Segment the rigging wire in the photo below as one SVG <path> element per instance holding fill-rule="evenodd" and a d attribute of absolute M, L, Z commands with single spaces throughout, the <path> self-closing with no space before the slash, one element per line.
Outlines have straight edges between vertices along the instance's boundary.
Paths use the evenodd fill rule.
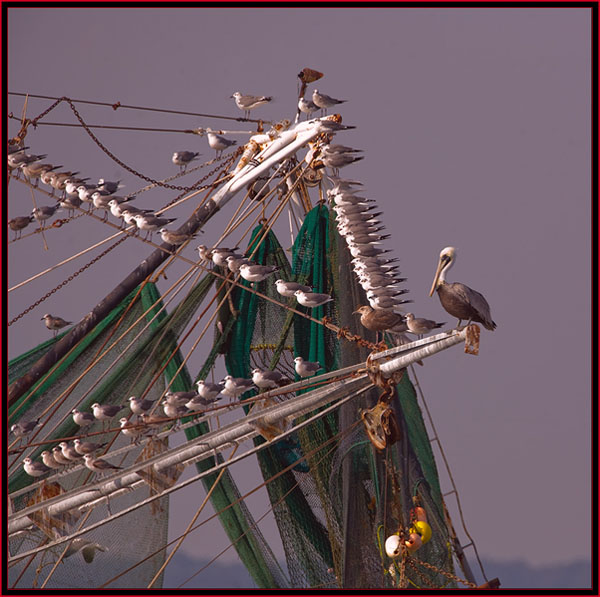
<path fill-rule="evenodd" d="M 446 456 L 437 431 L 434 424 L 433 419 L 425 398 L 424 393 L 418 379 L 414 366 L 411 363 L 410 368 L 415 380 L 415 385 L 428 417 L 429 423 L 435 435 L 435 438 L 441 455 L 453 489 L 463 529 L 470 541 L 475 553 L 477 561 L 483 576 L 486 581 L 488 580 L 474 540 L 468 531 L 466 527 L 461 504 L 457 487 L 453 478 L 449 463 Z"/>
<path fill-rule="evenodd" d="M 149 328 L 152 323 L 176 296 L 186 282 L 185 277 L 189 274 L 185 274 L 171 286 L 171 287 L 139 316 L 105 351 L 101 352 L 111 338 L 115 334 L 128 311 L 136 302 L 132 300 L 108 337 L 92 359 L 90 363 L 77 379 L 72 382 L 46 409 L 39 417 L 43 417 L 53 406 L 58 405 L 50 414 L 51 417 L 74 390 L 85 375 L 139 323 L 145 321 L 145 317 L 173 290 L 174 294 L 164 302 L 155 315 L 151 318 L 126 347 L 122 349 L 115 359 L 80 399 L 80 403 L 102 380 L 116 366 L 123 355 L 132 348 L 141 335 Z M 38 389 L 59 365 L 58 364 L 42 378 L 23 403 L 19 405 L 19 410 L 32 397 Z M 49 433 L 53 432 L 69 415 L 67 414 Z M 32 440 L 41 432 L 44 425 L 33 434 Z M 174 290 L 177 285 L 181 285 L 179 290 Z M 75 350 L 76 344 L 68 354 Z M 141 286 L 136 296 L 142 291 Z M 14 466 L 14 462 L 8 466 Z"/>
<path fill-rule="evenodd" d="M 355 428 L 361 421 L 356 421 L 347 429 L 328 439 L 322 444 L 310 451 L 300 456 L 298 460 L 282 469 L 265 481 L 241 496 L 220 510 L 190 529 L 190 532 L 197 530 L 218 516 L 245 500 L 253 494 L 289 471 L 301 461 L 305 461 L 309 457 L 313 456 L 330 443 L 341 440 Z M 289 490 L 258 519 L 245 531 L 235 541 L 230 543 L 225 549 L 216 556 L 201 569 L 181 584 L 178 588 L 180 588 L 209 566 L 224 553 L 245 536 L 250 529 L 256 527 L 262 518 L 273 511 L 274 507 L 278 505 L 299 485 L 299 481 L 296 481 Z M 143 563 L 147 559 L 156 555 L 180 539 L 184 535 L 180 535 L 143 559 L 117 575 L 98 588 L 105 588 L 106 586 Z M 335 445 L 321 458 L 316 461 L 316 465 L 320 463 L 325 459 L 328 458 L 335 448 Z"/>
<path fill-rule="evenodd" d="M 68 98 L 64 96 L 60 97 L 56 97 L 44 95 L 26 93 L 8 92 L 8 95 L 30 98 L 64 101 L 69 100 L 76 103 L 103 106 L 110 107 L 114 110 L 121 109 L 128 109 L 180 115 L 194 116 L 219 119 L 259 123 L 267 123 L 271 124 L 271 121 L 260 119 L 254 119 L 210 114 L 167 109 L 147 107 L 123 104 L 118 101 L 114 103 Z"/>
<path fill-rule="evenodd" d="M 196 130 L 192 129 L 175 129 L 163 128 L 141 127 L 127 126 L 92 124 L 87 124 L 88 128 L 93 129 L 124 130 L 129 131 L 152 132 L 180 133 L 193 134 L 198 134 Z M 50 122 L 38 122 L 35 126 L 48 126 L 69 127 L 82 128 L 83 124 L 72 123 Z M 21 119 L 9 113 L 8 118 L 14 120 L 20 121 Z"/>
<path fill-rule="evenodd" d="M 178 550 L 188 536 L 195 522 L 203 511 L 216 487 L 227 470 L 227 468 L 223 468 L 219 473 L 203 500 L 201 504 L 192 518 L 184 532 L 173 549 L 166 558 L 146 588 L 148 589 L 152 588 L 155 583 Z M 235 444 L 231 454 L 228 459 L 231 460 L 237 451 L 239 445 Z"/>

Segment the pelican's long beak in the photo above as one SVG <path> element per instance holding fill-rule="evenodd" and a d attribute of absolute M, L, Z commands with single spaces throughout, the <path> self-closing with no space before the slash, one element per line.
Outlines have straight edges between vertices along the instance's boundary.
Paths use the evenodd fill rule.
<path fill-rule="evenodd" d="M 442 259 L 440 258 L 438 262 L 438 265 L 435 274 L 434 279 L 429 295 L 431 297 L 436 289 L 438 285 L 439 278 L 444 265 Z"/>

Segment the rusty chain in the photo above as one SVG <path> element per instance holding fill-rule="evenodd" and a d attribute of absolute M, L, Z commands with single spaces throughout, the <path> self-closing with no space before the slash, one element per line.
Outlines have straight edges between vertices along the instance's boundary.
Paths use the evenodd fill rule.
<path fill-rule="evenodd" d="M 77 271 L 75 272 L 57 286 L 51 290 L 8 323 L 8 327 L 13 324 L 56 292 L 84 271 L 129 237 L 130 236 L 124 236 Z"/>
<path fill-rule="evenodd" d="M 99 147 L 114 161 L 129 172 L 142 179 L 147 181 L 156 186 L 176 190 L 187 192 L 198 189 L 199 186 L 217 170 L 220 166 L 191 186 L 186 186 L 172 185 L 155 180 L 140 173 L 127 165 L 114 155 L 96 136 L 84 121 L 79 112 L 70 98 L 63 96 L 56 101 L 39 115 L 33 119 L 25 119 L 22 126 L 21 130 L 17 136 L 21 141 L 25 138 L 27 126 L 31 125 L 35 128 L 39 121 L 63 101 L 67 103 L 86 132 Z M 221 160 L 226 158 L 222 156 L 214 159 Z"/>
<path fill-rule="evenodd" d="M 469 581 L 463 579 L 453 574 L 439 568 L 433 565 L 413 557 L 407 557 L 408 564 L 423 578 L 424 578 L 421 574 L 416 568 L 414 564 L 416 563 L 432 571 L 443 575 L 450 579 L 470 587 L 473 588 L 477 588 L 476 584 Z"/>
<path fill-rule="evenodd" d="M 109 149 L 104 146 L 87 125 L 70 99 L 65 97 L 63 101 L 66 101 L 86 132 L 94 141 L 110 158 L 132 174 L 157 186 L 187 192 L 192 190 L 196 190 L 204 179 L 201 179 L 193 185 L 189 187 L 176 185 L 171 185 L 155 180 L 140 173 L 128 166 L 113 154 Z"/>
<path fill-rule="evenodd" d="M 214 169 L 209 172 L 202 178 L 197 181 L 191 188 L 187 188 L 180 194 L 166 204 L 160 211 L 162 211 L 179 200 L 191 189 L 198 190 L 205 190 L 215 185 L 215 184 L 223 182 L 223 180 L 218 180 L 203 188 L 198 186 L 220 170 L 226 171 L 236 157 L 244 148 L 239 148 L 232 154 L 231 154 L 225 163 L 217 165 Z"/>

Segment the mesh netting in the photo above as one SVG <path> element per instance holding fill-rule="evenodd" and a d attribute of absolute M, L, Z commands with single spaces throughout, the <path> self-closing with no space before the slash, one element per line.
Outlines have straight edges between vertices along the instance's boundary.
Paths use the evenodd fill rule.
<path fill-rule="evenodd" d="M 24 396 L 11 410 L 11 421 L 32 419 L 48 408 L 52 413 L 34 441 L 48 443 L 24 454 L 38 460 L 40 452 L 57 444 L 51 439 L 79 433 L 70 416 L 71 408 L 82 407 L 82 395 L 91 390 L 90 399 L 83 399 L 86 406 L 91 401 L 105 402 L 122 402 L 123 397 L 143 388 L 147 381 L 142 374 L 137 382 L 132 377 L 119 375 L 120 360 L 126 347 L 145 325 L 144 308 L 135 291 L 80 343 L 75 350 L 59 363 L 55 371 L 40 388 Z M 63 544 L 39 553 L 31 559 L 20 560 L 9 568 L 9 585 L 18 588 L 40 587 L 47 579 L 46 588 L 95 588 L 134 562 L 145 557 L 166 541 L 168 520 L 168 496 L 84 534 L 81 539 L 99 546 L 91 562 L 86 562 L 80 550 L 70 554 L 53 570 L 56 561 L 65 548 Z M 109 509 L 117 511 L 148 497 L 153 489 L 147 485 L 115 498 L 109 503 L 101 502 L 86 512 L 75 511 L 55 519 L 45 515 L 35 518 L 36 526 L 13 537 L 8 544 L 11 556 L 35 548 L 48 541 L 77 530 L 82 523 L 86 526 L 106 518 Z M 41 499 L 57 495 L 86 484 L 93 474 L 85 468 L 62 474 L 41 486 L 23 472 L 20 457 L 13 462 L 9 479 L 12 512 L 16 512 Z M 131 573 L 118 579 L 110 586 L 123 588 L 145 586 L 157 571 L 164 558 L 160 554 L 148 559 Z M 131 325 L 131 330 L 92 367 L 70 392 L 65 392 L 88 368 L 102 346 L 107 346 Z M 21 375 L 23 364 L 44 353 L 44 344 L 8 366 L 12 376 Z M 123 467 L 131 465 L 141 456 L 141 448 L 134 448 L 113 463 Z M 121 434 L 117 434 L 111 446 L 113 450 L 129 445 L 129 441 Z M 157 399 L 165 387 L 157 382 L 147 396 L 151 399 Z M 113 433 L 93 437 L 96 442 L 113 440 Z M 135 529 L 135 549 L 131 549 L 131 535 L 125 529 Z M 153 334 L 152 326 L 139 337 L 147 340 Z M 115 370 L 103 376 L 115 359 L 119 364 Z M 151 358 L 147 368 L 152 372 L 159 364 Z M 90 431 L 101 431 L 102 423 L 95 423 Z M 157 444 L 153 450 L 166 449 L 167 445 Z"/>
<path fill-rule="evenodd" d="M 392 402 L 401 431 L 401 440 L 380 453 L 372 446 L 360 421 L 360 409 L 374 406 L 382 392 L 375 387 L 291 436 L 258 453 L 258 459 L 284 547 L 289 578 L 283 572 L 243 501 L 232 476 L 226 470 L 210 497 L 225 530 L 259 588 L 337 588 L 456 587 L 438 570 L 453 572 L 452 554 L 435 462 L 412 384 L 405 373 Z M 78 433 L 69 413 L 74 406 L 87 411 L 93 402 L 122 404 L 129 394 L 155 399 L 163 393 L 165 376 L 173 392 L 193 389 L 192 380 L 176 347 L 178 340 L 215 280 L 209 274 L 197 283 L 171 314 L 161 313 L 146 331 L 143 318 L 87 372 L 88 368 L 108 339 L 107 347 L 147 309 L 146 320 L 160 307 L 160 297 L 153 283 L 133 293 L 67 355 L 41 386 L 24 395 L 10 410 L 10 422 L 33 419 L 45 410 L 47 422 L 34 440 L 49 442 L 27 454 L 38 460 L 40 451 L 53 445 L 51 439 Z M 280 271 L 252 287 L 262 294 L 306 312 L 319 321 L 323 317 L 371 340 L 372 334 L 359 327 L 352 313 L 366 299 L 351 270 L 347 248 L 336 232 L 333 219 L 325 206 L 317 205 L 306 216 L 293 248 L 292 268 L 274 234 L 259 225 L 253 232 L 247 253 L 255 263 L 277 265 Z M 254 367 L 277 369 L 290 379 L 294 379 L 293 359 L 297 354 L 329 371 L 366 360 L 366 349 L 339 339 L 327 328 L 236 287 L 220 309 L 215 344 L 197 378 L 204 378 L 220 352 L 225 354 L 229 374 L 249 378 Z M 110 588 L 133 588 L 146 586 L 164 560 L 164 551 L 150 555 L 166 543 L 168 498 L 164 498 L 84 534 L 82 538 L 100 546 L 89 564 L 80 551 L 68 556 L 52 573 L 46 588 L 95 588 L 136 564 L 132 570 L 110 583 Z M 34 529 L 10 538 L 11 555 L 36 547 L 59 531 L 62 535 L 88 525 L 147 497 L 157 487 L 149 482 L 142 487 L 100 503 L 86 513 L 58 520 L 38 518 Z M 402 585 L 388 573 L 391 562 L 381 549 L 386 537 L 411 523 L 409 512 L 415 497 L 425 509 L 434 535 L 415 555 L 435 568 L 404 569 Z M 44 491 L 47 497 L 85 484 L 89 471 L 66 474 L 41 487 L 23 472 L 18 459 L 9 478 L 13 512 L 26 507 Z M 11 566 L 8 582 L 16 587 L 41 587 L 64 548 L 63 544 Z M 311 310 L 277 294 L 274 279 L 295 280 L 313 287 L 315 292 L 331 294 L 336 300 Z M 10 363 L 9 379 L 18 379 L 54 344 L 53 338 Z M 125 467 L 143 456 L 136 447 L 115 463 Z M 189 441 L 209 431 L 206 423 L 185 430 Z M 221 456 L 196 463 L 201 472 L 221 461 Z M 168 447 L 156 440 L 146 445 L 153 454 Z M 202 479 L 206 489 L 213 488 L 216 474 Z M 119 433 L 112 449 L 127 443 Z M 135 547 L 132 551 L 129 529 L 135 529 Z M 86 371 L 73 389 L 67 388 Z"/>
<path fill-rule="evenodd" d="M 282 540 L 292 587 L 356 588 L 397 587 L 397 583 L 387 571 L 391 563 L 381 548 L 387 536 L 410 525 L 409 512 L 416 498 L 427 511 L 434 536 L 418 553 L 418 557 L 433 565 L 434 569 L 406 570 L 402 586 L 456 586 L 435 569 L 453 572 L 452 561 L 435 463 L 412 385 L 405 374 L 392 403 L 404 438 L 382 453 L 375 450 L 361 425 L 356 426 L 360 409 L 375 405 L 381 391 L 374 389 L 297 433 L 298 445 L 281 442 L 258 455 L 263 478 L 268 480 L 292 462 L 297 454 L 304 454 L 308 466 L 298 466 L 268 483 L 267 487 Z M 234 294 L 234 305 L 239 317 L 234 326 L 226 362 L 230 375 L 248 377 L 253 367 L 271 367 L 289 375 L 293 355 L 320 362 L 327 371 L 366 360 L 366 350 L 340 340 L 323 326 L 288 312 L 249 293 L 240 291 Z M 351 312 L 366 299 L 352 274 L 347 250 L 336 234 L 333 221 L 324 205 L 319 205 L 307 214 L 293 248 L 293 266 L 290 273 L 282 259 L 281 248 L 273 235 L 267 234 L 252 259 L 258 263 L 280 265 L 281 271 L 275 277 L 311 285 L 315 291 L 331 294 L 336 300 L 316 309 L 307 310 L 316 320 L 326 316 L 332 321 L 372 340 L 364 329 L 358 329 Z M 280 300 L 271 279 L 257 285 L 259 291 Z M 262 236 L 260 227 L 254 231 L 251 247 Z M 292 307 L 302 309 L 293 298 L 289 300 Z"/>

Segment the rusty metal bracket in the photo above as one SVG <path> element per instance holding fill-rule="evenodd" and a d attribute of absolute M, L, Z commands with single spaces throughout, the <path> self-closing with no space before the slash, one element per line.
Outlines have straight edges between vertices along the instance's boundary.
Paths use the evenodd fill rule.
<path fill-rule="evenodd" d="M 380 399 L 380 401 L 373 407 L 369 409 L 361 409 L 360 414 L 367 434 L 372 444 L 379 450 L 384 450 L 387 445 L 392 445 L 400 439 L 401 433 L 395 414 L 388 402 Z"/>
<path fill-rule="evenodd" d="M 477 355 L 479 354 L 480 333 L 480 329 L 478 325 L 474 324 L 469 324 L 466 329 L 465 342 L 465 347 L 464 352 L 468 354 Z"/>

